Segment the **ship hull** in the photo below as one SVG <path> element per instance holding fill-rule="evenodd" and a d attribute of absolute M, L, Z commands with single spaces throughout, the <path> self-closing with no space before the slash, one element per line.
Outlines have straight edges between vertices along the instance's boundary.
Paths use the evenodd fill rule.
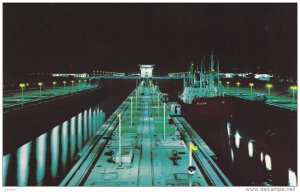
<path fill-rule="evenodd" d="M 195 117 L 202 118 L 226 118 L 231 116 L 233 112 L 234 98 L 232 97 L 214 97 L 212 98 L 198 98 L 194 100 L 192 104 L 187 104 L 180 101 L 181 107 L 183 112 L 188 113 L 188 115 Z"/>

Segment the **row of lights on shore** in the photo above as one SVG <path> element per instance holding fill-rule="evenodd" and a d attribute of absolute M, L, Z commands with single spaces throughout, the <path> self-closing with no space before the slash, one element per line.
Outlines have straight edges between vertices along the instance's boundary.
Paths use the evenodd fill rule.
<path fill-rule="evenodd" d="M 21 83 L 20 82 L 19 87 L 23 88 L 30 85 L 28 84 L 30 83 Z M 53 81 L 52 83 L 54 87 L 55 86 L 57 85 L 57 81 Z M 43 86 L 43 82 L 38 82 L 38 86 Z M 67 82 L 68 81 L 63 81 L 61 82 L 65 85 Z M 76 82 L 73 80 L 69 81 L 73 84 Z M 81 83 L 81 80 L 78 80 L 78 83 Z M 88 80 L 84 80 L 85 84 L 87 81 Z"/>
<path fill-rule="evenodd" d="M 103 71 L 97 70 L 93 70 L 94 75 L 95 73 L 106 74 L 124 74 L 125 76 L 125 73 L 121 72 L 117 72 Z"/>
<path fill-rule="evenodd" d="M 19 86 L 21 88 L 22 92 L 22 102 L 24 102 L 24 88 L 27 86 L 29 86 L 29 83 L 20 83 Z M 40 91 L 40 97 L 42 97 L 42 90 L 43 82 L 38 82 L 38 84 Z M 52 83 L 53 85 L 54 91 L 56 87 L 55 86 L 57 85 L 57 81 L 53 81 Z M 65 93 L 65 88 L 67 81 L 64 81 L 62 82 L 64 86 L 64 91 Z M 75 81 L 73 80 L 69 81 L 72 83 L 72 93 L 73 91 L 73 86 Z M 81 80 L 78 80 L 79 86 L 80 87 Z M 87 81 L 88 80 L 84 80 L 85 84 Z"/>
<path fill-rule="evenodd" d="M 273 84 L 268 83 L 267 85 L 266 83 L 266 88 L 271 89 L 273 88 Z M 290 86 L 290 89 L 293 91 L 297 90 L 297 86 L 293 85 L 294 86 Z M 256 84 L 253 83 L 249 83 L 250 88 L 251 88 Z M 241 84 L 240 82 L 236 82 L 237 87 L 239 88 Z M 229 81 L 226 82 L 227 86 L 227 88 L 230 84 L 230 82 Z M 218 81 L 221 83 L 222 83 L 222 81 Z"/>

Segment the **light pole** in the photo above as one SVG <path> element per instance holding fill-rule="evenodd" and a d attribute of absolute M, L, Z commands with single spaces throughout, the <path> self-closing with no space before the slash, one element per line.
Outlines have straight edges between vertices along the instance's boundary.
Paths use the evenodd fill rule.
<path fill-rule="evenodd" d="M 74 80 L 71 81 L 72 85 L 72 91 L 73 93 L 73 88 Z"/>
<path fill-rule="evenodd" d="M 194 173 L 195 173 L 196 167 L 195 168 L 192 164 L 192 151 L 196 151 L 198 149 L 197 146 L 193 146 L 195 145 L 191 142 L 193 141 L 190 141 L 189 146 L 189 161 L 188 172 L 189 182 L 189 186 L 192 186 L 192 182 L 191 179 Z"/>
<path fill-rule="evenodd" d="M 268 95 L 270 98 L 270 94 L 271 92 L 270 91 L 273 86 L 272 84 L 267 84 L 266 86 L 268 89 Z"/>
<path fill-rule="evenodd" d="M 297 90 L 297 86 L 291 86 L 290 89 L 292 90 L 293 96 L 293 103 L 295 103 L 295 91 Z"/>
<path fill-rule="evenodd" d="M 79 86 L 79 91 L 80 89 L 81 85 L 80 87 L 81 83 L 80 85 L 81 81 L 82 80 L 78 80 Z"/>
<path fill-rule="evenodd" d="M 130 97 L 131 105 L 131 126 L 133 126 L 133 125 L 132 118 L 133 120 L 132 113 L 132 96 Z"/>
<path fill-rule="evenodd" d="M 240 82 L 237 82 L 236 84 L 238 87 L 238 96 L 239 94 L 239 90 Z"/>
<path fill-rule="evenodd" d="M 56 81 L 51 82 L 53 83 L 54 89 L 55 91 L 55 87 L 57 83 Z"/>
<path fill-rule="evenodd" d="M 122 156 L 121 152 L 122 154 L 121 147 L 121 114 L 120 112 L 117 116 L 119 117 L 119 164 L 120 162 L 119 166 L 122 166 Z"/>
<path fill-rule="evenodd" d="M 135 93 L 136 91 L 136 103 L 135 101 L 136 105 L 136 112 L 137 110 L 137 95 L 138 97 L 137 87 Z"/>
<path fill-rule="evenodd" d="M 65 87 L 66 81 L 63 81 L 64 87 L 64 94 L 65 92 Z"/>
<path fill-rule="evenodd" d="M 228 90 L 230 82 L 228 81 L 226 82 L 227 86 L 227 90 Z"/>
<path fill-rule="evenodd" d="M 252 88 L 254 85 L 254 83 L 249 83 L 249 84 L 251 91 L 251 97 L 252 95 Z"/>
<path fill-rule="evenodd" d="M 159 116 L 159 93 L 158 91 L 157 98 L 157 108 L 158 118 Z"/>
<path fill-rule="evenodd" d="M 165 138 L 165 134 L 166 120 L 166 112 L 165 107 L 166 109 L 166 103 L 164 103 L 164 142 L 166 140 Z"/>
<path fill-rule="evenodd" d="M 87 80 L 85 78 L 84 83 L 85 81 L 85 87 L 87 87 Z"/>
<path fill-rule="evenodd" d="M 25 83 L 20 83 L 19 86 L 21 87 L 22 91 L 22 102 L 24 102 L 23 92 L 25 85 Z"/>
<path fill-rule="evenodd" d="M 222 81 L 218 81 L 218 85 L 219 85 L 218 89 L 218 93 L 221 94 Z"/>
<path fill-rule="evenodd" d="M 189 167 L 193 166 L 192 165 L 192 151 L 196 151 L 198 149 L 196 145 L 195 147 L 194 145 L 190 140 L 189 147 Z"/>
<path fill-rule="evenodd" d="M 38 86 L 40 87 L 40 98 L 41 96 L 41 88 L 43 84 L 42 82 L 38 82 Z"/>

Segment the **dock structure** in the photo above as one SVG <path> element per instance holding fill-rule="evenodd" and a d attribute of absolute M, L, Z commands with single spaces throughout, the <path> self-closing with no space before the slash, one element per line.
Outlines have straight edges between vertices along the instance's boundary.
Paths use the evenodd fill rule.
<path fill-rule="evenodd" d="M 183 117 L 170 117 L 164 103 L 156 96 L 161 94 L 157 87 L 150 83 L 146 80 L 142 81 L 107 120 L 98 130 L 96 134 L 88 143 L 78 155 L 78 159 L 76 163 L 60 184 L 60 186 L 231 186 L 231 183 L 218 167 L 214 161 L 216 156 L 213 152 L 193 129 Z M 198 149 L 192 151 L 192 157 L 190 157 L 190 143 L 193 143 Z M 196 168 L 192 174 L 188 169 L 191 165 Z"/>

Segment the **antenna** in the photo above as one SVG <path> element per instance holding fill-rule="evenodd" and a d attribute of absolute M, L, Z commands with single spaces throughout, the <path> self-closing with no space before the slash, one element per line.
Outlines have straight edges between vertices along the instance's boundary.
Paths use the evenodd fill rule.
<path fill-rule="evenodd" d="M 205 55 L 203 58 L 203 62 L 204 70 L 205 72 Z"/>

